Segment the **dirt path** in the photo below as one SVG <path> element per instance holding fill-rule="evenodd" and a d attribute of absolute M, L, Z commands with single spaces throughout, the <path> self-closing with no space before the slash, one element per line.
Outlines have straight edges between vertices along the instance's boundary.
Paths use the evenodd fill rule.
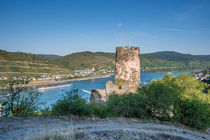
<path fill-rule="evenodd" d="M 0 118 L 0 140 L 10 140 L 14 139 L 23 140 L 32 140 L 37 139 L 39 140 L 51 138 L 52 139 L 77 139 L 81 140 L 94 139 L 106 139 L 113 140 L 118 139 L 122 140 L 131 139 L 139 139 L 150 140 L 154 139 L 159 140 L 165 139 L 176 140 L 183 140 L 192 139 L 197 140 L 202 139 L 210 139 L 210 134 L 206 132 L 201 132 L 190 130 L 182 127 L 178 127 L 170 125 L 153 123 L 143 123 L 139 121 L 133 120 L 120 119 L 98 120 L 92 121 L 94 120 L 75 120 L 64 118 L 35 117 L 17 117 L 13 118 Z"/>

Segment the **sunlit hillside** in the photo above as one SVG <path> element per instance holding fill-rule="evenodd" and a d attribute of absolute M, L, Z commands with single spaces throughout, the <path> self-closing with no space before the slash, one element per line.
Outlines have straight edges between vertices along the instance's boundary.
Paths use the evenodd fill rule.
<path fill-rule="evenodd" d="M 25 75 L 39 75 L 53 73 L 53 74 L 60 73 L 70 73 L 70 71 L 61 65 L 55 62 L 56 61 L 52 61 L 36 56 L 36 55 L 19 52 L 13 53 L 1 50 L 0 53 L 0 75 L 4 76 L 13 75 L 20 75 L 18 74 Z"/>

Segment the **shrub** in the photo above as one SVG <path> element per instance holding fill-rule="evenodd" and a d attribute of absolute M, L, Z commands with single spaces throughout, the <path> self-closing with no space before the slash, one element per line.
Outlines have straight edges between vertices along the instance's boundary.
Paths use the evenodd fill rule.
<path fill-rule="evenodd" d="M 179 117 L 177 118 L 179 122 L 180 122 L 186 125 L 197 128 L 205 128 L 210 126 L 210 104 L 208 103 L 203 103 L 199 100 L 195 99 L 191 100 L 186 100 L 180 103 L 179 107 L 180 111 Z"/>
<path fill-rule="evenodd" d="M 52 112 L 50 107 L 45 107 L 45 108 L 38 110 L 34 112 L 33 111 L 33 116 L 44 116 L 44 117 L 48 116 L 52 116 Z"/>
<path fill-rule="evenodd" d="M 110 96 L 107 103 L 109 109 L 110 109 L 117 115 L 126 117 L 145 118 L 156 118 L 162 120 L 168 120 L 172 118 L 170 117 L 173 112 L 173 107 L 175 103 L 176 99 L 175 90 L 171 88 L 164 84 L 165 83 L 161 80 L 156 80 L 158 81 L 153 81 L 150 85 L 140 88 L 139 89 L 137 93 L 132 93 L 120 95 L 115 95 L 115 94 Z"/>
<path fill-rule="evenodd" d="M 176 100 L 176 90 L 166 85 L 163 81 L 164 80 L 158 79 L 160 80 L 153 81 L 152 83 L 145 87 L 143 87 L 138 90 L 138 94 L 143 95 L 144 95 L 145 99 L 144 103 L 145 102 L 147 104 L 150 114 L 148 114 L 150 117 L 159 119 L 160 120 L 169 120 L 173 118 L 171 117 L 174 111 L 174 108 Z"/>
<path fill-rule="evenodd" d="M 204 128 L 210 126 L 210 95 L 204 93 L 205 88 L 204 84 L 200 81 L 199 80 L 195 80 L 191 75 L 187 74 L 181 74 L 177 77 L 174 77 L 169 84 L 166 85 L 175 87 L 177 96 L 177 101 L 174 116 L 175 120 L 192 127 L 200 128 Z"/>
<path fill-rule="evenodd" d="M 36 90 L 29 88 L 25 87 L 27 83 L 23 81 L 17 81 L 11 80 L 13 81 L 8 80 L 5 86 L 5 89 L 1 92 L 3 92 L 3 95 L 7 96 L 1 99 L 2 105 L 2 115 L 5 116 L 30 116 L 34 114 L 32 113 L 38 109 L 38 100 L 41 94 Z"/>
<path fill-rule="evenodd" d="M 70 115 L 81 116 L 96 117 L 105 118 L 113 115 L 107 110 L 107 106 L 103 104 L 97 104 L 95 103 L 91 104 L 87 103 L 87 100 L 82 97 L 78 92 L 78 89 L 72 89 L 64 94 L 62 98 L 55 103 L 52 107 L 52 110 L 50 114 L 49 111 L 49 110 L 43 112 L 43 114 L 50 115 L 60 116 L 61 115 Z"/>
<path fill-rule="evenodd" d="M 52 115 L 57 115 L 55 116 L 62 115 L 68 115 L 70 114 L 78 116 L 90 116 L 91 114 L 91 110 L 90 112 L 89 107 L 87 103 L 86 99 L 82 98 L 81 95 L 78 94 L 78 89 L 73 89 L 69 91 L 61 98 L 63 99 L 58 100 L 52 107 Z"/>
<path fill-rule="evenodd" d="M 93 103 L 89 104 L 89 106 L 91 111 L 91 115 L 94 117 L 105 118 L 113 116 L 113 113 L 109 111 L 106 105 L 104 104 L 100 104 Z"/>
<path fill-rule="evenodd" d="M 128 94 L 118 95 L 116 94 L 110 95 L 107 102 L 107 106 L 109 111 L 115 113 L 116 116 L 132 117 L 139 118 L 144 118 L 148 116 L 147 113 L 147 105 L 143 96 L 136 94 L 130 93 Z"/>
<path fill-rule="evenodd" d="M 152 81 L 152 83 L 144 87 L 139 88 L 138 92 L 135 94 L 130 93 L 121 95 L 113 95 L 109 96 L 107 103 L 108 110 L 115 113 L 116 116 L 132 117 L 137 118 L 153 118 L 161 120 L 178 121 L 184 124 L 192 127 L 201 128 L 210 127 L 210 95 L 204 93 L 204 87 L 203 83 L 199 81 L 194 79 L 191 75 L 187 74 L 180 74 L 177 78 L 170 75 L 165 76 L 163 79 Z"/>

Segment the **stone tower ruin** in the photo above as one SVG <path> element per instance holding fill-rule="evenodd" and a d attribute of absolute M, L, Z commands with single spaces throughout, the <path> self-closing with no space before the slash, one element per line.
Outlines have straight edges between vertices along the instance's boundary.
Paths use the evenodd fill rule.
<path fill-rule="evenodd" d="M 106 89 L 102 90 L 92 90 L 91 95 L 90 102 L 98 102 L 96 103 L 104 102 L 107 100 L 106 99 L 109 95 L 114 93 L 117 94 L 134 93 L 140 86 L 140 52 L 139 47 L 133 47 L 129 48 L 128 46 L 124 47 L 117 47 L 116 49 L 115 68 L 115 81 L 114 85 L 112 81 L 108 81 L 106 84 Z"/>
<path fill-rule="evenodd" d="M 129 47 L 124 47 L 126 48 L 121 47 L 117 47 L 116 49 L 115 72 L 115 84 L 118 85 L 123 84 L 123 82 L 126 82 L 128 85 L 128 91 L 131 92 L 135 92 L 136 90 L 140 85 L 140 65 L 139 48 L 137 47 L 131 47 L 129 50 Z"/>

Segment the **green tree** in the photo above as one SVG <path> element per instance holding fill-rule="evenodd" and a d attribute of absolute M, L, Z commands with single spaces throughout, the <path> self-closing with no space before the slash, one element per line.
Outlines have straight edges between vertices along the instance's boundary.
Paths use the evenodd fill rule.
<path fill-rule="evenodd" d="M 145 87 L 140 88 L 138 92 L 138 94 L 144 95 L 146 100 L 147 101 L 145 101 L 149 109 L 150 114 L 149 114 L 152 118 L 156 118 L 162 120 L 169 120 L 173 118 L 171 117 L 174 112 L 174 108 L 177 98 L 176 91 L 177 90 L 173 88 L 166 85 L 164 80 L 162 79 L 158 79 L 160 80 L 153 81 L 152 83 Z M 168 79 L 172 78 L 169 76 L 165 78 Z"/>
<path fill-rule="evenodd" d="M 204 84 L 200 81 L 197 80 L 189 74 L 181 74 L 176 77 L 169 75 L 166 76 L 162 79 L 152 81 L 149 85 L 139 88 L 138 93 L 132 93 L 120 95 L 114 95 L 109 96 L 107 104 L 108 108 L 111 112 L 114 112 L 116 116 L 132 117 L 141 118 L 154 118 L 159 120 L 176 121 L 192 127 L 201 128 L 210 127 L 210 95 L 204 93 Z"/>
<path fill-rule="evenodd" d="M 52 107 L 52 115 L 60 116 L 61 115 L 70 115 L 70 114 L 78 116 L 90 116 L 91 112 L 87 103 L 87 100 L 83 98 L 82 97 L 78 92 L 78 89 L 72 89 L 62 96 L 62 98 L 57 101 Z"/>
<path fill-rule="evenodd" d="M 5 116 L 31 116 L 35 110 L 36 111 L 38 108 L 38 100 L 41 94 L 40 92 L 31 88 L 26 87 L 27 81 L 19 80 L 9 80 L 1 84 L 2 87 L 3 85 L 3 89 L 1 91 L 3 96 L 5 96 L 3 99 L 2 97 L 0 101 L 2 104 L 2 115 Z"/>
<path fill-rule="evenodd" d="M 145 101 L 146 101 L 144 97 L 138 94 L 128 93 L 130 94 L 125 94 L 121 95 L 115 94 L 110 95 L 107 102 L 107 105 L 109 112 L 112 112 L 117 116 L 131 117 L 138 118 L 146 118 L 148 116 L 147 113 L 147 105 Z"/>

